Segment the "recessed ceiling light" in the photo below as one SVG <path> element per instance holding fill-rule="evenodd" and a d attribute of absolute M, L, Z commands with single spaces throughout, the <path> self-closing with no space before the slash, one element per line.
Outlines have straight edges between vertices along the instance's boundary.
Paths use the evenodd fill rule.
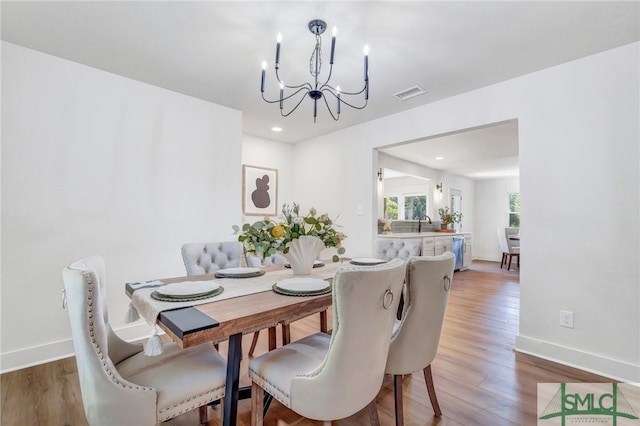
<path fill-rule="evenodd" d="M 437 156 L 439 157 L 435 157 L 435 160 L 442 160 L 445 158 L 441 156 Z"/>
<path fill-rule="evenodd" d="M 277 127 L 273 127 L 270 129 L 274 132 L 281 132 L 283 129 L 280 127 L 279 127 L 275 126 Z"/>

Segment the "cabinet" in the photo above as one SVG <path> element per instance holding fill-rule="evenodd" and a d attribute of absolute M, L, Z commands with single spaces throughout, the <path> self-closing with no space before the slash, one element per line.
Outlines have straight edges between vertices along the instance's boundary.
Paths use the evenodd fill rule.
<path fill-rule="evenodd" d="M 435 237 L 435 249 L 434 253 L 436 256 L 444 253 L 447 251 L 453 252 L 453 236 L 447 236 L 445 237 Z"/>
<path fill-rule="evenodd" d="M 421 251 L 422 256 L 434 256 L 435 254 L 435 238 L 433 237 L 423 237 L 422 246 L 422 253 Z"/>

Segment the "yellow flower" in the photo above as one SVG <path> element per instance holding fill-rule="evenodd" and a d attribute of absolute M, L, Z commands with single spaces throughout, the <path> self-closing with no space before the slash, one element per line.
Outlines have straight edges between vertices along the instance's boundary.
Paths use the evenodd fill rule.
<path fill-rule="evenodd" d="M 270 220 L 271 220 L 269 216 L 264 216 L 264 222 L 270 222 Z"/>
<path fill-rule="evenodd" d="M 285 230 L 283 226 L 281 225 L 277 225 L 272 228 L 271 233 L 273 237 L 279 239 L 279 238 L 283 238 L 285 234 Z"/>
<path fill-rule="evenodd" d="M 344 233 L 340 232 L 339 231 L 337 235 L 340 241 L 342 241 L 345 237 Z"/>
<path fill-rule="evenodd" d="M 309 211 L 309 213 L 311 217 L 315 217 L 317 213 L 316 209 L 315 208 L 311 208 Z"/>

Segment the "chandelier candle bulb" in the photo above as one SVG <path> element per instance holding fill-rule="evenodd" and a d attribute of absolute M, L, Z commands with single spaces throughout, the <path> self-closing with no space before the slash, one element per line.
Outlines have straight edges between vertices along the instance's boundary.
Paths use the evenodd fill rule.
<path fill-rule="evenodd" d="M 338 85 L 336 89 L 337 91 L 337 114 L 339 115 L 341 111 L 340 112 L 341 107 L 340 102 L 341 104 L 340 97 L 340 88 Z"/>
<path fill-rule="evenodd" d="M 284 89 L 284 85 L 282 82 L 280 85 L 280 108 L 282 111 L 283 107 L 283 99 Z"/>
<path fill-rule="evenodd" d="M 276 59 L 275 66 L 277 70 L 279 67 L 280 49 L 281 41 L 282 37 L 280 33 L 278 33 L 277 38 L 276 55 Z"/>
<path fill-rule="evenodd" d="M 368 80 L 368 46 L 365 46 L 364 49 L 364 79 L 366 83 Z"/>
<path fill-rule="evenodd" d="M 266 61 L 263 61 L 262 63 L 261 82 L 261 92 L 264 92 L 265 88 L 265 76 L 267 64 Z"/>
<path fill-rule="evenodd" d="M 334 62 L 335 45 L 336 39 L 337 28 L 335 26 L 333 29 L 333 33 L 331 47 L 330 62 L 331 66 Z"/>

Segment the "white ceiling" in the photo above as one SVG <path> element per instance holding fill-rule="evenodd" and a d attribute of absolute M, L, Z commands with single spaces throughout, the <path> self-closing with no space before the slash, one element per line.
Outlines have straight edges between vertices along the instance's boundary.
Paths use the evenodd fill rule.
<path fill-rule="evenodd" d="M 293 143 L 549 67 L 636 41 L 640 39 L 640 2 L 550 1 L 441 1 L 350 1 L 271 1 L 119 2 L 78 1 L 72 2 L 2 1 L 2 39 L 17 44 L 242 111 L 245 133 L 280 141 Z M 363 69 L 362 46 L 370 46 L 370 99 L 367 108 L 361 111 L 343 107 L 340 121 L 334 123 L 321 104 L 317 124 L 313 123 L 310 99 L 306 99 L 297 111 L 287 118 L 280 118 L 278 106 L 267 104 L 260 97 L 260 64 L 265 59 L 270 65 L 267 74 L 267 95 L 277 97 L 277 90 L 272 68 L 275 55 L 275 35 L 282 32 L 281 77 L 289 84 L 309 81 L 308 62 L 315 41 L 307 28 L 307 22 L 317 17 L 338 28 L 333 80 L 345 90 L 359 90 L 362 84 Z M 403 102 L 391 95 L 415 85 L 423 87 L 428 93 Z M 512 132 L 494 127 L 479 134 L 485 139 L 492 129 L 512 136 Z M 460 136 L 445 141 L 431 142 L 451 146 L 460 142 Z M 483 150 L 471 150 L 481 144 L 467 146 L 476 161 Z M 395 149 L 389 155 L 418 157 L 419 153 L 408 154 Z M 325 56 L 330 49 L 330 35 L 328 30 L 324 38 Z M 283 132 L 275 133 L 269 129 L 274 126 L 283 127 Z M 458 163 L 461 173 L 468 166 Z M 500 134 L 488 137 L 495 142 Z"/>

